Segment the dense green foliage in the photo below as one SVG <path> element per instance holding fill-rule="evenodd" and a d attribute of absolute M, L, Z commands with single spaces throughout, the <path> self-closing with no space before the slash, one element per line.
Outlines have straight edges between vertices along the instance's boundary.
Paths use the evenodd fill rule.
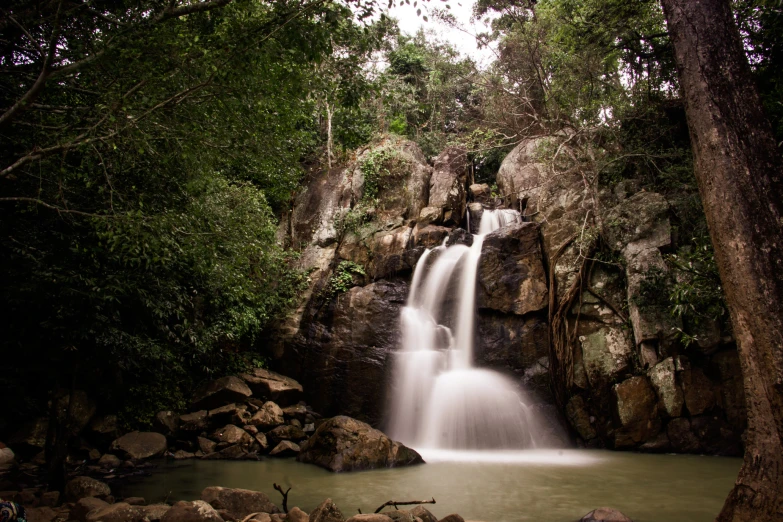
<path fill-rule="evenodd" d="M 625 183 L 664 194 L 671 205 L 676 244 L 667 260 L 679 276 L 668 283 L 667 306 L 687 324 L 727 319 L 693 173 L 687 128 L 664 19 L 657 1 L 587 0 L 478 0 L 476 15 L 492 15 L 492 30 L 478 39 L 498 49 L 495 61 L 483 69 L 448 45 L 423 33 L 402 36 L 390 18 L 361 23 L 375 2 L 215 0 L 205 2 L 12 0 L 4 5 L 0 28 L 0 267 L 6 334 L 0 342 L 5 358 L 0 405 L 11 417 L 42 414 L 50 390 L 71 385 L 101 388 L 103 402 L 124 410 L 126 424 L 144 423 L 158 408 L 183 406 L 191 389 L 210 376 L 261 363 L 259 339 L 294 302 L 308 276 L 292 268 L 294 255 L 275 244 L 276 215 L 289 207 L 305 171 L 340 165 L 354 158 L 353 151 L 390 134 L 413 139 L 430 158 L 448 144 L 466 145 L 473 163 L 472 180 L 491 183 L 505 154 L 526 136 L 568 135 L 567 154 L 552 146 L 541 158 L 551 169 L 580 169 L 594 191 L 611 191 Z M 777 2 L 737 0 L 734 4 L 752 67 L 777 134 L 783 142 L 780 54 L 783 24 Z M 355 230 L 383 208 L 377 194 L 398 182 L 403 160 L 382 146 L 364 154 L 360 166 L 365 182 L 364 200 L 337 225 L 343 230 Z M 348 289 L 362 273 L 353 265 L 339 265 L 327 291 L 333 296 Z M 455 23 L 446 11 L 433 10 L 441 21 Z M 611 252 L 599 252 L 600 259 L 613 259 Z"/>
<path fill-rule="evenodd" d="M 0 52 L 4 73 L 0 79 L 0 107 L 18 107 L 3 114 L 0 151 L 0 212 L 2 216 L 2 301 L 9 330 L 1 342 L 10 372 L 4 372 L 2 407 L 13 416 L 42 413 L 49 390 L 78 380 L 80 386 L 102 388 L 101 400 L 126 409 L 126 423 L 144 422 L 163 405 L 182 405 L 192 387 L 211 375 L 235 371 L 259 358 L 252 351 L 259 334 L 290 305 L 307 276 L 291 268 L 291 255 L 275 245 L 275 210 L 289 204 L 305 163 L 323 142 L 315 113 L 324 82 L 313 81 L 343 35 L 352 40 L 368 31 L 351 23 L 352 12 L 345 7 L 321 2 L 217 2 L 197 11 L 189 4 L 142 2 L 127 6 L 115 3 L 92 4 L 18 1 L 5 7 L 12 15 L 0 27 Z M 34 93 L 36 74 L 45 76 L 45 87 Z M 340 74 L 344 91 L 358 83 Z M 31 394 L 29 382 L 41 382 Z"/>

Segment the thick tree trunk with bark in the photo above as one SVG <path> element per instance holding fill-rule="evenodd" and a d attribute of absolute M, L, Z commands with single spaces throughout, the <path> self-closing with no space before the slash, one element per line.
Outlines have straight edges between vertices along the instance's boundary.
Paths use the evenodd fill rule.
<path fill-rule="evenodd" d="M 783 181 L 780 156 L 753 82 L 728 0 L 662 0 L 675 52 L 693 147 L 697 179 L 739 350 L 748 414 L 748 425 L 745 459 L 734 488 L 730 494 L 719 517 L 718 521 L 783 521 Z"/>

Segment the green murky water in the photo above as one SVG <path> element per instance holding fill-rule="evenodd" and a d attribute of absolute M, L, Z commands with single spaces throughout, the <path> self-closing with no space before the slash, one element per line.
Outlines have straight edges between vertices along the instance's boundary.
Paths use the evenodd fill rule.
<path fill-rule="evenodd" d="M 205 486 L 220 486 L 263 491 L 279 504 L 280 497 L 271 485 L 276 482 L 290 486 L 289 507 L 296 505 L 309 512 L 326 497 L 331 497 L 347 517 L 362 510 L 366 514 L 388 500 L 422 499 L 434 497 L 438 503 L 427 507 L 439 517 L 455 512 L 470 520 L 493 522 L 535 521 L 540 522 L 572 522 L 595 507 L 608 506 L 618 508 L 637 522 L 711 522 L 717 514 L 737 475 L 742 460 L 733 458 L 679 455 L 650 455 L 608 451 L 555 450 L 494 453 L 432 454 L 422 453 L 429 463 L 417 467 L 337 474 L 289 459 L 256 461 L 163 461 L 154 475 L 124 488 L 124 495 L 144 496 L 148 501 L 196 500 Z"/>

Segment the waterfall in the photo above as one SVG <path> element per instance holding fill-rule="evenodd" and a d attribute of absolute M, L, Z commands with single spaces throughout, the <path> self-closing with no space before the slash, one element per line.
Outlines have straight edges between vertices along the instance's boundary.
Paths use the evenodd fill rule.
<path fill-rule="evenodd" d="M 484 210 L 479 226 L 480 234 L 473 236 L 472 246 L 458 245 L 447 247 L 443 245 L 424 252 L 415 268 L 407 303 L 401 313 L 402 346 L 395 356 L 388 430 L 392 437 L 414 447 L 436 449 L 518 449 L 536 446 L 535 425 L 520 389 L 506 377 L 492 370 L 475 368 L 473 357 L 476 318 L 475 297 L 477 273 L 484 236 L 494 230 L 520 220 L 520 214 L 513 210 Z"/>

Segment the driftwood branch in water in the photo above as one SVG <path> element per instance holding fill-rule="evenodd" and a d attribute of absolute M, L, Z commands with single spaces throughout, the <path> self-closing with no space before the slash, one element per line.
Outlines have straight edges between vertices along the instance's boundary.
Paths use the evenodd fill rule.
<path fill-rule="evenodd" d="M 383 504 L 375 510 L 375 513 L 380 513 L 382 509 L 388 506 L 394 506 L 396 509 L 398 505 L 409 505 L 432 504 L 436 503 L 434 496 L 431 500 L 411 501 L 398 501 L 390 500 Z"/>
<path fill-rule="evenodd" d="M 283 491 L 282 487 L 276 483 L 273 483 L 273 485 L 274 489 L 278 491 L 282 495 L 283 499 L 282 504 L 284 513 L 288 513 L 288 509 L 287 504 L 288 494 L 291 489 L 291 487 L 290 486 L 287 490 Z"/>

